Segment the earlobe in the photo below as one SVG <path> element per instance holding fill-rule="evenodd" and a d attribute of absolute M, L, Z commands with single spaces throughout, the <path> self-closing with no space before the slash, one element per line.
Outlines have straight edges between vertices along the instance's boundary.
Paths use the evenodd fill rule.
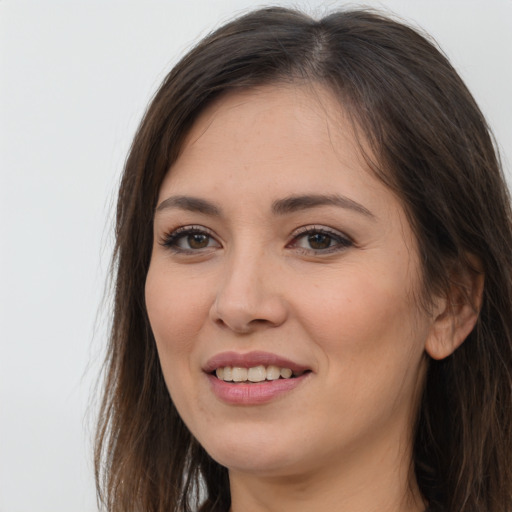
<path fill-rule="evenodd" d="M 471 258 L 471 268 L 467 268 L 462 272 L 458 271 L 453 278 L 446 297 L 440 298 L 435 303 L 433 324 L 425 345 L 425 349 L 428 355 L 434 359 L 441 360 L 452 354 L 464 341 L 473 329 L 477 321 L 481 307 L 484 287 L 484 273 L 480 270 L 481 266 L 476 264 L 476 258 Z"/>

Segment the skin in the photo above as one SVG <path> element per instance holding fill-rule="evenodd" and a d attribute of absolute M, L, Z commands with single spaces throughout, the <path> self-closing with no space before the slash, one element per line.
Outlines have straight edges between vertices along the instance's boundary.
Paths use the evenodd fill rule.
<path fill-rule="evenodd" d="M 188 428 L 214 459 L 229 469 L 233 512 L 331 510 L 358 511 L 414 511 L 426 508 L 411 470 L 412 426 L 426 371 L 426 351 L 445 358 L 462 341 L 467 322 L 454 322 L 447 313 L 445 299 L 436 299 L 429 314 L 419 307 L 416 299 L 421 292 L 421 275 L 415 239 L 398 198 L 366 169 L 349 122 L 344 118 L 338 101 L 326 90 L 304 86 L 271 86 L 225 95 L 202 113 L 187 137 L 181 153 L 161 186 L 154 224 L 154 246 L 146 284 L 146 303 L 166 383 L 172 398 Z M 265 404 L 252 406 L 226 404 L 215 396 L 203 368 L 208 359 L 224 351 L 243 353 L 255 350 L 270 352 L 307 366 L 312 371 L 298 387 Z M 274 201 L 305 194 L 344 196 L 362 208 L 329 204 L 278 213 L 272 211 Z M 162 203 L 172 196 L 190 196 L 212 202 L 218 214 Z M 312 238 L 300 231 L 304 226 L 316 231 L 327 248 L 312 250 Z M 201 231 L 196 239 L 175 230 L 189 226 Z"/>

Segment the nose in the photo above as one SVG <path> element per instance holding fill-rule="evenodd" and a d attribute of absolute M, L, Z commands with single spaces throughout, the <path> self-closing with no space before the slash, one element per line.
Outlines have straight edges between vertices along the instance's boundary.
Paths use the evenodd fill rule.
<path fill-rule="evenodd" d="M 240 334 L 244 334 L 263 329 L 280 326 L 284 323 L 288 315 L 287 304 L 279 284 L 279 267 L 271 258 L 261 255 L 242 256 L 234 257 L 225 262 L 221 272 L 216 296 L 210 311 L 210 318 L 218 325 Z"/>

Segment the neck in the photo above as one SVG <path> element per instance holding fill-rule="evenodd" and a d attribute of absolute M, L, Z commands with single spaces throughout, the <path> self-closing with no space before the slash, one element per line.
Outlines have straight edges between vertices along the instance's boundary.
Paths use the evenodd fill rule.
<path fill-rule="evenodd" d="M 284 510 L 291 510 L 295 512 L 328 511 L 359 512 L 422 512 L 426 507 L 415 478 L 409 454 L 399 454 L 388 446 L 387 450 L 377 451 L 369 449 L 362 459 L 360 451 L 356 461 L 351 461 L 349 456 L 343 458 L 343 465 L 340 464 L 340 454 L 333 455 L 333 461 L 327 461 L 321 468 L 282 475 L 273 474 L 261 475 L 230 470 L 230 486 L 232 502 L 231 512 L 280 512 Z"/>

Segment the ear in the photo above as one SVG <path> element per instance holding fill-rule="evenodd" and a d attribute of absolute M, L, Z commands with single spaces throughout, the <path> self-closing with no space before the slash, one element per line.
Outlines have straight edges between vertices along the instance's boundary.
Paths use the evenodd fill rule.
<path fill-rule="evenodd" d="M 428 355 L 434 359 L 441 360 L 452 354 L 464 341 L 473 329 L 477 321 L 481 307 L 484 285 L 484 274 L 480 262 L 476 257 L 471 256 L 466 259 L 468 263 L 462 268 L 454 269 L 451 274 L 450 285 L 445 297 L 439 297 L 434 300 L 433 324 L 425 345 L 425 349 Z"/>

